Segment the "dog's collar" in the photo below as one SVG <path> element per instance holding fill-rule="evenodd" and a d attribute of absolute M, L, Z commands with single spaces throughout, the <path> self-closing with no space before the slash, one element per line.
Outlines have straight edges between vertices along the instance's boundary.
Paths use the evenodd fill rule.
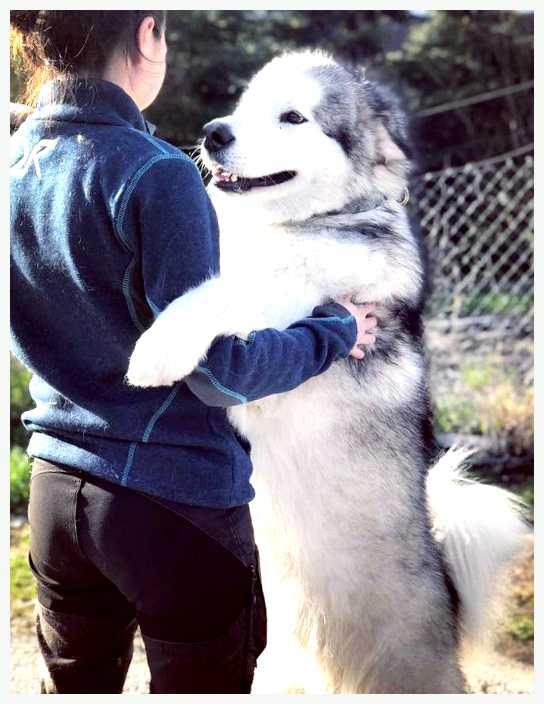
<path fill-rule="evenodd" d="M 403 196 L 401 200 L 397 201 L 403 206 L 406 206 L 408 203 L 410 199 L 410 195 L 409 191 L 407 187 L 405 187 L 403 192 Z"/>

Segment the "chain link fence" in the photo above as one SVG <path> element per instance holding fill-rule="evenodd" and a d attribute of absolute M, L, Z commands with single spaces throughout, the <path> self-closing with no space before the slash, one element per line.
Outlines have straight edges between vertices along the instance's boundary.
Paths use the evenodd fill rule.
<path fill-rule="evenodd" d="M 411 199 L 427 245 L 431 267 L 432 291 L 427 310 L 428 343 L 433 364 L 451 364 L 468 354 L 501 356 L 505 365 L 517 371 L 524 383 L 532 384 L 533 373 L 533 153 L 531 145 L 498 157 L 413 177 Z"/>

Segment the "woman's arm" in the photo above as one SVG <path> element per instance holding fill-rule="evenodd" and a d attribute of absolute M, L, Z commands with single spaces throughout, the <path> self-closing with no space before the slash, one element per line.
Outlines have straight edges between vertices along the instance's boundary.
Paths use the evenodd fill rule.
<path fill-rule="evenodd" d="M 270 328 L 250 333 L 247 342 L 235 336 L 217 338 L 205 357 L 191 374 L 184 379 L 192 392 L 208 405 L 226 407 L 259 399 L 269 395 L 284 392 L 295 388 L 308 379 L 325 371 L 336 359 L 348 357 L 355 344 L 357 336 L 357 322 L 347 309 L 337 303 L 332 303 L 315 308 L 311 317 L 304 318 L 283 331 Z"/>
<path fill-rule="evenodd" d="M 125 234 L 132 233 L 138 243 L 146 301 L 159 318 L 139 339 L 131 359 L 127 376 L 129 383 L 141 386 L 169 385 L 184 377 L 190 387 L 203 401 L 212 405 L 229 405 L 292 389 L 310 377 L 325 371 L 335 359 L 348 356 L 357 339 L 357 321 L 342 305 L 334 304 L 317 308 L 312 316 L 297 322 L 284 331 L 268 329 L 252 333 L 248 342 L 227 333 L 233 323 L 225 320 L 223 314 L 229 307 L 221 296 L 221 281 L 218 277 L 219 249 L 216 217 L 196 167 L 186 159 L 169 158 L 152 164 L 131 187 L 131 195 L 126 204 L 121 222 Z"/>

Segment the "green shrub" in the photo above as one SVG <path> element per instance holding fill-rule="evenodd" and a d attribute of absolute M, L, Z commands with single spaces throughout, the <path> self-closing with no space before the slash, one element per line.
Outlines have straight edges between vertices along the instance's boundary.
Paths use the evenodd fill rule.
<path fill-rule="evenodd" d="M 520 641 L 532 641 L 534 638 L 534 619 L 530 616 L 522 616 L 512 620 L 507 629 L 507 631 L 511 636 Z"/>
<path fill-rule="evenodd" d="M 531 479 L 520 484 L 509 485 L 507 488 L 519 497 L 525 506 L 524 513 L 527 520 L 532 524 L 534 523 L 534 485 L 532 477 Z"/>
<path fill-rule="evenodd" d="M 444 398 L 436 403 L 434 412 L 436 431 L 446 433 L 469 433 L 482 434 L 482 429 L 481 420 L 475 403 L 469 400 L 450 398 Z"/>
<path fill-rule="evenodd" d="M 521 316 L 531 313 L 534 303 L 532 295 L 528 294 L 513 294 L 508 291 L 496 291 L 492 292 L 475 294 L 464 299 L 461 314 L 467 316 L 474 315 L 501 314 L 514 313 Z"/>
<path fill-rule="evenodd" d="M 29 523 L 24 523 L 20 526 L 11 528 L 10 533 L 10 598 L 12 626 L 26 630 L 33 627 L 33 609 L 37 591 L 36 584 L 30 569 L 28 557 L 29 547 Z"/>
<path fill-rule="evenodd" d="M 512 452 L 518 454 L 531 453 L 533 446 L 534 426 L 533 409 L 534 395 L 532 387 L 523 383 L 514 367 L 504 365 L 504 361 L 497 355 L 489 355 L 484 358 L 469 358 L 460 365 L 460 379 L 462 386 L 451 395 L 444 394 L 436 400 L 434 406 L 437 432 L 450 433 L 480 434 L 504 441 Z"/>
<path fill-rule="evenodd" d="M 21 507 L 28 502 L 29 494 L 30 470 L 30 460 L 22 448 L 16 446 L 10 449 L 10 501 L 12 509 Z"/>
<path fill-rule="evenodd" d="M 28 383 L 32 374 L 24 367 L 12 356 L 10 359 L 10 445 L 26 446 L 28 441 L 28 433 L 23 426 L 20 419 L 21 414 L 26 410 L 32 408 L 34 404 L 28 391 Z"/>
<path fill-rule="evenodd" d="M 534 508 L 534 488 L 532 480 L 531 482 L 525 484 L 518 488 L 513 489 L 529 507 Z"/>

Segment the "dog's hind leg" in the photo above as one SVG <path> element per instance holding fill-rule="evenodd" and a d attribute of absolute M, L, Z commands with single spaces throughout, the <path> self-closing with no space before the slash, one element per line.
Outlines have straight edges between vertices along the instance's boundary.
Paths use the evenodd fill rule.
<path fill-rule="evenodd" d="M 351 612 L 333 613 L 336 604 L 327 610 L 328 619 L 323 625 L 321 660 L 330 682 L 328 690 L 344 694 L 360 693 L 379 694 L 463 693 L 465 688 L 464 680 L 459 664 L 459 635 L 456 617 L 446 585 L 440 577 L 440 565 L 431 560 L 429 565 L 416 574 L 397 569 L 387 571 L 387 564 L 382 569 L 386 575 L 381 590 L 364 589 L 364 579 L 359 579 L 359 587 L 365 599 L 359 599 L 358 607 Z M 354 602 L 344 598 L 343 603 Z"/>
<path fill-rule="evenodd" d="M 281 694 L 292 693 L 321 694 L 327 691 L 322 672 L 315 657 L 313 648 L 304 646 L 296 636 L 297 624 L 300 619 L 300 611 L 304 609 L 304 595 L 299 582 L 296 578 L 286 576 L 277 562 L 270 559 L 266 543 L 261 543 L 260 554 L 264 588 L 266 594 L 268 629 L 268 645 L 259 658 L 252 689 L 253 694 Z"/>
<path fill-rule="evenodd" d="M 458 650 L 456 641 L 449 629 L 444 629 L 444 624 L 436 624 L 434 633 L 425 633 L 426 628 L 415 629 L 411 637 L 407 637 L 402 622 L 396 620 L 385 627 L 374 631 L 374 636 L 369 639 L 369 632 L 353 631 L 346 637 L 341 645 L 332 645 L 329 655 L 322 658 L 323 670 L 329 674 L 328 691 L 343 694 L 457 694 L 465 692 L 465 681 L 458 662 Z"/>
<path fill-rule="evenodd" d="M 386 649 L 370 671 L 358 684 L 355 691 L 359 693 L 390 694 L 458 694 L 466 692 L 465 681 L 457 660 L 457 649 L 453 648 L 445 653 L 440 651 L 430 652 L 428 647 L 420 643 L 400 645 L 392 649 Z"/>

